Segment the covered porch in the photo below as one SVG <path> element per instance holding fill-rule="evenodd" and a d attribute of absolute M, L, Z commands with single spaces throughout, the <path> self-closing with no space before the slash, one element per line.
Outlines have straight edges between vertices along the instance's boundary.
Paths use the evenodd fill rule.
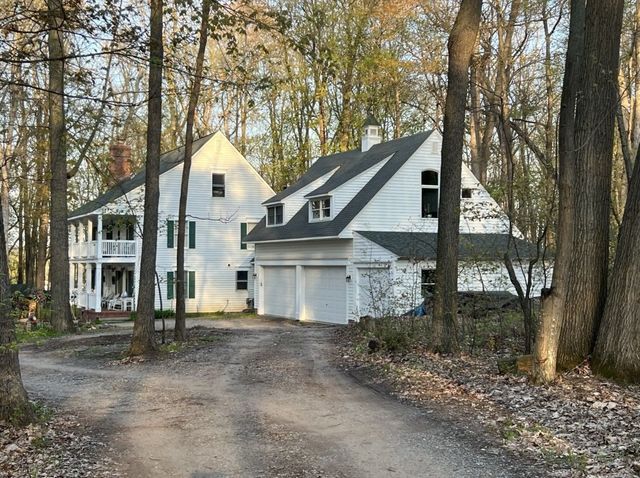
<path fill-rule="evenodd" d="M 136 268 L 134 262 L 73 262 L 71 264 L 70 278 L 71 304 L 83 310 L 88 310 L 97 312 L 110 311 L 128 312 L 136 310 Z M 96 278 L 101 278 L 100 282 Z"/>

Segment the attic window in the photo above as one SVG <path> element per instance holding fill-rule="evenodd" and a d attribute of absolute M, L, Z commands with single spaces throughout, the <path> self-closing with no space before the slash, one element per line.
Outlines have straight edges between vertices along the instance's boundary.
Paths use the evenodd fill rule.
<path fill-rule="evenodd" d="M 327 220 L 331 218 L 331 197 L 325 197 L 323 198 L 313 199 L 309 201 L 310 207 L 310 221 L 318 221 Z"/>
<path fill-rule="evenodd" d="M 221 174 L 213 173 L 212 176 L 212 197 L 225 197 L 225 175 Z"/>
<path fill-rule="evenodd" d="M 279 225 L 283 224 L 283 204 L 276 204 L 278 205 L 267 206 L 267 226 Z"/>
<path fill-rule="evenodd" d="M 421 214 L 423 218 L 438 218 L 439 189 L 439 177 L 438 172 L 429 170 L 421 172 L 422 197 Z"/>
<path fill-rule="evenodd" d="M 473 194 L 473 189 L 469 188 L 463 188 L 461 192 L 461 197 L 464 199 L 468 199 L 472 198 Z"/>
<path fill-rule="evenodd" d="M 423 297 L 433 295 L 435 288 L 436 269 L 421 269 L 421 289 Z"/>

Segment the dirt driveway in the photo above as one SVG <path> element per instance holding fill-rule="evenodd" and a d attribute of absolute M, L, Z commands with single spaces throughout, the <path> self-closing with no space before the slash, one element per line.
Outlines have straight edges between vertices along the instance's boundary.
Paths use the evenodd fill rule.
<path fill-rule="evenodd" d="M 332 365 L 332 326 L 302 326 L 292 322 L 248 318 L 218 321 L 199 321 L 215 328 L 204 345 L 179 352 L 168 359 L 126 365 L 114 363 L 112 355 L 125 345 L 127 337 L 100 337 L 63 340 L 51 347 L 32 348 L 21 352 L 24 381 L 32 396 L 79 415 L 108 437 L 127 476 L 136 477 L 452 477 L 541 476 L 486 441 L 484 437 L 438 417 L 438 413 L 405 405 L 362 384 Z"/>

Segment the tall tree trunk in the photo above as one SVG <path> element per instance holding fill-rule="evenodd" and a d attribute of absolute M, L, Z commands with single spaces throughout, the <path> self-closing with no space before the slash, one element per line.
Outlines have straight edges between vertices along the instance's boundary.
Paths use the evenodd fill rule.
<path fill-rule="evenodd" d="M 557 244 L 552 278 L 551 289 L 543 298 L 539 323 L 535 342 L 533 379 L 541 383 L 549 383 L 555 379 L 558 347 L 564 312 L 573 238 L 574 216 L 574 196 L 573 183 L 575 179 L 575 149 L 574 145 L 575 111 L 584 44 L 584 31 L 586 0 L 571 0 L 570 26 L 561 99 L 558 138 L 559 146 L 558 189 L 559 193 L 558 212 L 558 221 L 556 233 Z"/>
<path fill-rule="evenodd" d="M 11 313 L 11 295 L 9 289 L 9 273 L 6 248 L 5 231 L 2 202 L 0 202 L 0 421 L 7 421 L 19 425 L 25 424 L 33 420 L 34 414 L 22 382 L 15 336 L 15 325 Z"/>
<path fill-rule="evenodd" d="M 615 113 L 617 98 L 617 82 L 623 6 L 623 0 L 589 1 L 586 7 L 582 90 L 577 98 L 575 120 L 576 180 L 574 235 L 571 247 L 571 272 L 568 276 L 567 296 L 558 352 L 558 366 L 564 369 L 571 368 L 583 361 L 591 353 L 606 298 L 609 246 L 611 183 Z"/>
<path fill-rule="evenodd" d="M 479 28 L 482 0 L 463 0 L 451 33 L 448 44 L 449 57 L 447 95 L 445 105 L 443 139 L 441 159 L 440 200 L 438 219 L 438 232 L 435 299 L 433 325 L 431 333 L 431 348 L 437 352 L 451 353 L 458 350 L 457 301 L 458 255 L 462 158 L 465 129 L 465 108 L 469 83 L 469 67 Z"/>
<path fill-rule="evenodd" d="M 176 314 L 174 336 L 174 341 L 183 341 L 186 337 L 186 323 L 185 288 L 186 281 L 185 274 L 185 250 L 186 228 L 186 217 L 188 198 L 188 192 L 193 146 L 193 129 L 196 110 L 201 87 L 203 67 L 208 37 L 208 33 L 210 6 L 210 0 L 203 0 L 198 53 L 196 59 L 195 72 L 192 83 L 187 114 L 185 145 L 184 157 L 179 204 L 177 254 Z"/>
<path fill-rule="evenodd" d="M 51 197 L 50 209 L 51 229 L 51 322 L 54 329 L 60 332 L 74 329 L 69 300 L 69 264 L 68 245 L 67 200 L 66 129 L 64 99 L 64 70 L 65 66 L 64 53 L 63 25 L 65 16 L 62 0 L 48 0 L 49 28 L 48 42 L 49 58 L 49 155 L 51 175 L 50 185 Z"/>
<path fill-rule="evenodd" d="M 633 174 L 631 180 L 617 248 L 615 261 L 611 277 L 610 288 L 594 352 L 593 366 L 596 372 L 602 375 L 630 382 L 640 382 L 640 309 L 638 305 L 638 292 L 640 288 L 640 223 L 640 160 L 636 157 Z"/>
<path fill-rule="evenodd" d="M 143 234 L 139 285 L 138 310 L 129 351 L 129 355 L 141 355 L 154 351 L 156 347 L 154 332 L 155 310 L 155 283 L 158 224 L 159 181 L 159 162 L 161 151 L 163 48 L 163 0 L 150 0 L 151 9 L 150 24 L 149 94 L 147 124 L 147 145 Z"/>

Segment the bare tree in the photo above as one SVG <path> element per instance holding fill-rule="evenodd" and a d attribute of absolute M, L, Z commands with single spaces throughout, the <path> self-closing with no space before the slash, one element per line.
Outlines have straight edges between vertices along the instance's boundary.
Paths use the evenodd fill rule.
<path fill-rule="evenodd" d="M 153 351 L 156 347 L 154 334 L 155 308 L 155 283 L 158 224 L 159 181 L 162 120 L 162 100 L 163 48 L 163 0 L 150 0 L 151 8 L 149 49 L 150 47 L 149 68 L 149 96 L 147 118 L 147 153 L 146 160 L 144 217 L 137 315 L 129 351 L 129 355 L 142 355 Z"/>
<path fill-rule="evenodd" d="M 627 381 L 636 382 L 640 381 L 640 310 L 637 303 L 637 294 L 640 289 L 640 230 L 640 162 L 637 156 L 630 185 L 616 253 L 616 257 L 611 277 L 610 288 L 594 352 L 593 367 L 599 374 Z"/>
<path fill-rule="evenodd" d="M 434 351 L 449 353 L 458 351 L 457 301 L 458 257 L 462 157 L 465 129 L 465 111 L 467 92 L 469 85 L 469 67 L 479 28 L 482 0 L 463 0 L 449 38 L 448 46 L 449 56 L 447 93 L 445 107 L 442 152 L 441 159 L 440 204 L 438 218 L 438 235 L 434 313 L 431 335 L 431 346 Z"/>
<path fill-rule="evenodd" d="M 582 68 L 581 90 L 577 97 L 575 117 L 575 141 L 576 161 L 575 200 L 573 204 L 575 222 L 572 244 L 570 272 L 567 276 L 567 295 L 558 351 L 558 365 L 562 368 L 570 368 L 582 362 L 591 353 L 606 299 L 607 287 L 611 201 L 611 182 L 614 130 L 615 125 L 620 42 L 624 1 L 620 0 L 587 2 L 586 8 L 584 40 L 584 57 Z"/>
<path fill-rule="evenodd" d="M 66 156 L 67 152 L 64 95 L 64 72 L 65 68 L 64 31 L 65 13 L 62 0 L 48 0 L 49 30 L 48 39 L 49 61 L 49 155 L 51 174 L 50 186 L 51 252 L 50 273 L 52 309 L 51 322 L 56 331 L 74 330 L 74 326 L 69 303 L 69 263 L 67 209 L 67 189 L 68 185 Z"/>
<path fill-rule="evenodd" d="M 187 113 L 184 157 L 179 204 L 178 225 L 177 258 L 176 314 L 174 332 L 174 340 L 183 341 L 186 337 L 186 325 L 185 286 L 185 263 L 186 215 L 187 210 L 189 181 L 192 158 L 193 142 L 193 129 L 196 110 L 202 82 L 203 67 L 208 37 L 209 16 L 211 4 L 209 0 L 203 0 L 201 18 L 199 44 L 194 74 Z"/>
<path fill-rule="evenodd" d="M 18 425 L 30 422 L 35 417 L 22 382 L 19 363 L 18 350 L 16 346 L 15 325 L 11 313 L 11 298 L 8 279 L 9 275 L 2 204 L 0 201 L 0 420 L 11 422 Z"/>
<path fill-rule="evenodd" d="M 540 319 L 535 342 L 534 379 L 539 382 L 547 383 L 555 379 L 557 352 L 564 311 L 573 237 L 574 217 L 574 199 L 573 183 L 575 179 L 575 153 L 574 140 L 576 99 L 579 89 L 579 74 L 584 42 L 584 28 L 586 0 L 571 0 L 570 29 L 566 55 L 558 134 L 559 150 L 558 184 L 559 200 L 558 223 L 556 233 L 557 243 L 551 289 L 543 299 Z"/>

